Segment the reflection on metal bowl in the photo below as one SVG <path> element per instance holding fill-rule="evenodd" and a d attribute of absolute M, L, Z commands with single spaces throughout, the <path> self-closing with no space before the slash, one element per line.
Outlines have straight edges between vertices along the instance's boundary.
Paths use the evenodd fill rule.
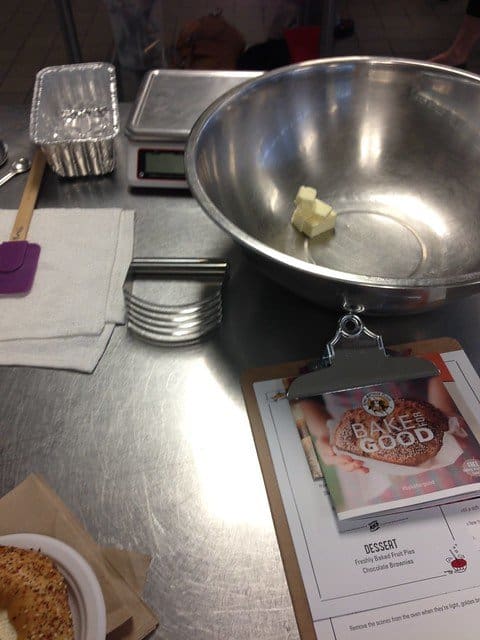
<path fill-rule="evenodd" d="M 321 60 L 278 69 L 233 89 L 207 109 L 194 126 L 186 150 L 186 171 L 191 190 L 207 214 L 249 252 L 263 272 L 303 296 L 328 307 L 357 309 L 379 314 L 405 313 L 429 310 L 451 299 L 480 291 L 480 180 L 480 78 L 467 72 L 415 61 L 359 57 Z M 310 240 L 295 230 L 290 223 L 295 193 L 301 184 L 316 187 L 319 198 L 331 204 L 338 213 L 335 231 Z"/>

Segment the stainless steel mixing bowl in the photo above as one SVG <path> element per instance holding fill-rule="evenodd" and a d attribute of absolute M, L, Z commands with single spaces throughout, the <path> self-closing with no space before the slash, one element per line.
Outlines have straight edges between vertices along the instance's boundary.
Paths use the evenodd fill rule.
<path fill-rule="evenodd" d="M 365 310 L 371 313 L 403 313 L 427 310 L 453 298 L 480 292 L 480 78 L 473 74 L 428 63 L 396 59 L 355 57 L 323 60 L 282 68 L 235 88 L 208 108 L 193 127 L 186 151 L 187 178 L 193 194 L 210 217 L 245 248 L 266 274 L 298 293 L 324 306 Z M 300 184 L 316 187 L 319 198 L 331 204 L 338 213 L 335 232 L 309 240 L 290 225 L 294 197 Z"/>

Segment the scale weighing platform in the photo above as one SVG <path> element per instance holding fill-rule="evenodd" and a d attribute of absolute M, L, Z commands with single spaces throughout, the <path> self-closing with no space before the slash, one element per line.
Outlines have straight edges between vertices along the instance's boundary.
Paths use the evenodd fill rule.
<path fill-rule="evenodd" d="M 204 110 L 225 92 L 246 81 L 259 76 L 262 72 L 160 70 L 152 70 L 146 74 L 129 116 L 125 132 L 128 139 L 127 178 L 130 187 L 164 188 L 188 188 L 184 165 L 184 152 L 188 137 L 195 122 Z"/>

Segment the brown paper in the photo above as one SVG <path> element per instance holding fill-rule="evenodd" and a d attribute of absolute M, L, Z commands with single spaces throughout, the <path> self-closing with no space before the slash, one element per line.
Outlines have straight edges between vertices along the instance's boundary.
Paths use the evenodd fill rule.
<path fill-rule="evenodd" d="M 105 601 L 107 613 L 107 630 L 109 640 L 141 640 L 157 626 L 158 622 L 151 610 L 138 598 L 143 588 L 149 563 L 148 557 L 142 554 L 132 553 L 115 549 L 102 549 L 87 532 L 73 514 L 40 476 L 33 474 L 0 500 L 0 536 L 16 533 L 32 533 L 50 536 L 64 542 L 81 554 L 94 571 L 101 586 Z"/>
<path fill-rule="evenodd" d="M 150 563 L 150 556 L 136 552 L 122 550 L 117 548 L 103 547 L 102 552 L 105 560 L 112 565 L 135 592 L 140 597 L 144 588 L 147 573 Z"/>

